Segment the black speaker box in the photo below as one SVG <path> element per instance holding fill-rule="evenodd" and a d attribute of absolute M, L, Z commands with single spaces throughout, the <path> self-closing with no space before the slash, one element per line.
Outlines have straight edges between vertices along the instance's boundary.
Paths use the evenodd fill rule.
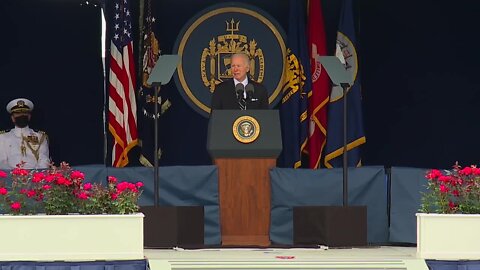
<path fill-rule="evenodd" d="M 294 245 L 325 245 L 331 247 L 358 247 L 367 245 L 367 206 L 300 206 L 293 208 Z"/>
<path fill-rule="evenodd" d="M 149 248 L 185 247 L 198 247 L 204 245 L 204 210 L 203 206 L 144 206 L 139 209 L 145 215 L 144 222 L 144 247 Z"/>

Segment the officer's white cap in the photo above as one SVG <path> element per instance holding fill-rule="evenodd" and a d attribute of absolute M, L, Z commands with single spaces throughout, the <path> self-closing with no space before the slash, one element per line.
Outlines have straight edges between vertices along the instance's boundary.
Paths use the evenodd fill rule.
<path fill-rule="evenodd" d="M 34 106 L 33 102 L 25 98 L 18 98 L 9 102 L 6 107 L 7 112 L 11 113 L 20 112 L 30 112 L 33 110 Z"/>

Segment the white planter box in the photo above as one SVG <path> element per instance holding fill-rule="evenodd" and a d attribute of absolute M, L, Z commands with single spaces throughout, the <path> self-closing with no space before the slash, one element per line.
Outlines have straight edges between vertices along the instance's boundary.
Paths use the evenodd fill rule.
<path fill-rule="evenodd" d="M 39 261 L 63 260 L 70 261 L 97 260 L 127 260 L 144 259 L 143 250 L 143 213 L 128 215 L 48 215 L 20 216 L 0 215 L 0 261 Z"/>
<path fill-rule="evenodd" d="M 480 260 L 480 214 L 431 214 L 417 213 L 417 257 L 425 259 L 454 260 Z"/>

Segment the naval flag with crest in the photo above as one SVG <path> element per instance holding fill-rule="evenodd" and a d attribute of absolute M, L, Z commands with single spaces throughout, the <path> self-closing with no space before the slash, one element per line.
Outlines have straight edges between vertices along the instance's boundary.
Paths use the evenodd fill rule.
<path fill-rule="evenodd" d="M 160 159 L 161 153 L 160 148 L 155 149 L 154 132 L 154 119 L 159 117 L 169 108 L 171 104 L 169 100 L 161 97 L 163 92 L 157 93 L 159 99 L 155 100 L 155 93 L 156 89 L 147 83 L 147 81 L 159 57 L 161 52 L 158 41 L 155 35 L 156 18 L 153 13 L 152 0 L 146 0 L 144 7 L 144 24 L 141 38 L 142 50 L 141 54 L 142 60 L 140 73 L 141 79 L 141 84 L 138 93 L 138 102 L 139 106 L 138 115 L 139 143 L 141 150 L 139 161 L 143 166 L 149 167 L 153 167 L 155 153 Z M 157 115 L 155 115 L 155 105 L 159 106 Z"/>
<path fill-rule="evenodd" d="M 287 57 L 285 64 L 285 82 L 282 89 L 283 93 L 280 108 L 280 113 L 283 149 L 279 159 L 280 166 L 287 167 L 298 168 L 302 166 L 302 152 L 305 150 L 308 138 L 308 118 L 307 114 L 308 104 L 308 97 L 311 86 L 311 81 L 309 69 L 309 59 L 307 50 L 306 31 L 306 15 L 305 0 L 290 0 L 289 7 L 289 28 L 287 40 Z"/>
<path fill-rule="evenodd" d="M 353 12 L 353 5 L 352 0 L 344 0 L 337 34 L 336 49 L 336 55 L 353 77 L 353 85 L 348 89 L 347 96 L 347 135 L 348 167 L 355 167 L 361 166 L 360 146 L 366 142 L 366 138 L 364 134 L 363 125 L 361 93 L 360 77 L 358 57 L 356 49 L 356 43 Z M 326 150 L 324 163 L 327 168 L 342 167 L 343 145 L 343 100 L 344 96 L 341 86 L 334 86 L 331 91 L 328 109 L 328 122 Z"/>
<path fill-rule="evenodd" d="M 309 137 L 308 141 L 309 159 L 309 168 L 316 169 L 320 167 L 320 161 L 322 157 L 322 152 L 326 143 L 327 125 L 327 107 L 329 99 L 330 89 L 330 80 L 327 73 L 324 69 L 320 62 L 319 57 L 327 55 L 326 39 L 321 4 L 320 0 L 309 0 L 308 33 L 310 60 L 312 80 L 312 89 L 309 96 Z"/>

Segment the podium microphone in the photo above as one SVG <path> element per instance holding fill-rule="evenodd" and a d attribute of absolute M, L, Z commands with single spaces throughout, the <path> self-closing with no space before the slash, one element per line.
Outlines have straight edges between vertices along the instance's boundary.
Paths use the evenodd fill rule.
<path fill-rule="evenodd" d="M 245 88 L 243 84 L 242 83 L 238 83 L 237 85 L 236 83 L 235 89 L 237 100 L 241 100 L 239 99 L 243 98 L 243 94 L 245 90 Z"/>
<path fill-rule="evenodd" d="M 246 97 L 247 95 L 247 100 L 252 101 L 256 101 L 259 99 L 255 99 L 253 98 L 254 88 L 253 84 L 249 83 L 245 86 Z"/>

